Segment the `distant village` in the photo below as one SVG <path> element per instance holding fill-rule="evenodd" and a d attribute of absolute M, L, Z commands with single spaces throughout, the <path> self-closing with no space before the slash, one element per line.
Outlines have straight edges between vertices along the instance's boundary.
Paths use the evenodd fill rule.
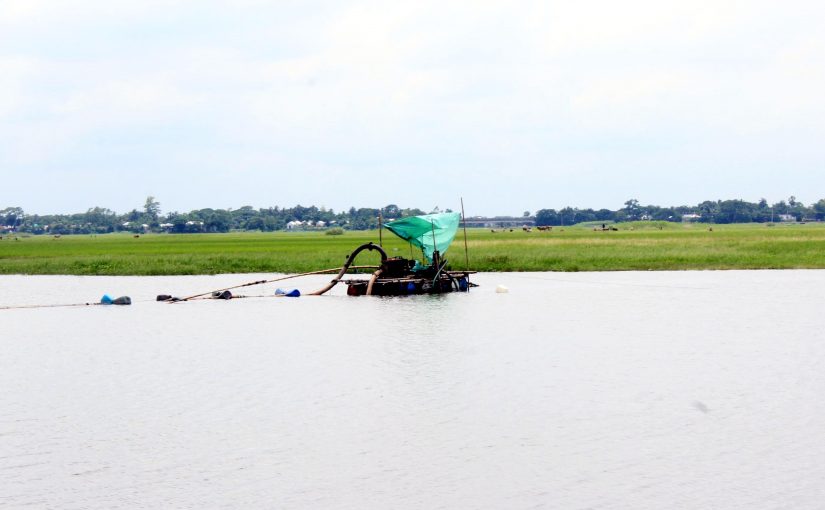
<path fill-rule="evenodd" d="M 142 208 L 119 214 L 106 208 L 94 207 L 82 213 L 59 215 L 43 215 L 27 213 L 21 207 L 5 207 L 0 210 L 0 234 L 16 233 L 64 235 L 69 234 L 99 234 L 115 232 L 203 233 L 239 231 L 286 231 L 331 230 L 335 233 L 351 230 L 367 230 L 379 228 L 380 222 L 408 216 L 451 211 L 437 207 L 431 209 L 405 208 L 392 204 L 377 208 L 354 208 L 338 212 L 323 207 L 309 206 L 254 208 L 248 205 L 237 209 L 198 209 L 186 213 L 174 212 L 162 213 L 160 203 L 150 195 Z M 468 216 L 465 220 L 468 228 L 508 228 L 576 225 L 582 223 L 598 223 L 609 224 L 633 221 L 693 222 L 715 224 L 734 223 L 815 222 L 825 220 L 825 198 L 807 206 L 793 197 L 771 204 L 764 199 L 754 203 L 742 200 L 706 201 L 694 206 L 663 207 L 652 205 L 643 205 L 634 199 L 626 201 L 623 207 L 616 210 L 566 207 L 559 209 L 541 209 L 533 213 L 526 211 L 519 215 L 507 216 Z"/>

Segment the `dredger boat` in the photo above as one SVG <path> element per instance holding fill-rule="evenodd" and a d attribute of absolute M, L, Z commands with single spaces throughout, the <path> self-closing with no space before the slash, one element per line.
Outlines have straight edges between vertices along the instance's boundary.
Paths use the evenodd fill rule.
<path fill-rule="evenodd" d="M 470 276 L 474 271 L 449 269 L 448 262 L 443 256 L 453 241 L 459 225 L 460 217 L 459 213 L 440 213 L 408 217 L 389 222 L 383 226 L 399 237 L 409 242 L 412 249 L 417 249 L 421 251 L 423 262 L 401 257 L 389 257 L 382 247 L 371 242 L 360 246 L 350 255 L 338 274 L 328 285 L 311 294 L 318 295 L 323 294 L 339 283 L 347 284 L 347 294 L 353 296 L 369 295 L 388 296 L 398 296 L 420 294 L 433 294 L 453 292 L 465 292 L 476 285 L 470 282 Z M 364 250 L 377 251 L 381 258 L 380 267 L 367 279 L 342 279 L 356 258 Z"/>

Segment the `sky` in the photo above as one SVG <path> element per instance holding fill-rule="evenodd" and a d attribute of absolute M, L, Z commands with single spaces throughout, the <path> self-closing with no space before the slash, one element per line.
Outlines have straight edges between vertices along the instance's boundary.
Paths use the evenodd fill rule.
<path fill-rule="evenodd" d="M 402 207 L 457 209 L 463 196 L 468 215 L 505 215 L 567 206 L 617 209 L 630 198 L 654 205 L 692 205 L 707 199 L 783 200 L 792 195 L 807 205 L 825 197 L 825 3 L 810 1 L 649 0 L 507 1 L 199 1 L 0 0 L 0 208 L 17 205 L 30 214 L 72 213 L 103 206 L 120 213 L 142 208 L 147 196 L 155 196 L 164 213 L 205 208 L 320 206 L 336 210 L 397 204 Z"/>

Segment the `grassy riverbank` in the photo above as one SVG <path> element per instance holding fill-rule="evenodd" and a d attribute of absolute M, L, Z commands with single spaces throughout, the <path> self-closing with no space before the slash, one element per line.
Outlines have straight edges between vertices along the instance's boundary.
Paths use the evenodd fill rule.
<path fill-rule="evenodd" d="M 767 226 L 763 224 L 731 225 L 714 225 L 711 232 L 706 225 L 689 225 L 645 222 L 619 225 L 619 231 L 600 232 L 584 226 L 555 228 L 550 232 L 522 231 L 490 232 L 489 228 L 469 230 L 470 267 L 480 271 L 566 271 L 825 268 L 825 224 Z M 0 274 L 151 275 L 275 272 L 289 273 L 339 267 L 354 248 L 368 241 L 378 241 L 378 231 L 366 232 L 349 232 L 339 236 L 328 236 L 321 233 L 251 233 L 175 235 L 165 234 L 130 235 L 66 236 L 57 239 L 49 236 L 16 237 L 6 235 L 0 242 Z M 410 256 L 409 245 L 385 232 L 384 246 L 390 256 Z M 448 254 L 454 268 L 465 268 L 463 239 L 460 231 Z M 377 263 L 377 254 L 370 252 L 360 255 L 356 264 Z"/>

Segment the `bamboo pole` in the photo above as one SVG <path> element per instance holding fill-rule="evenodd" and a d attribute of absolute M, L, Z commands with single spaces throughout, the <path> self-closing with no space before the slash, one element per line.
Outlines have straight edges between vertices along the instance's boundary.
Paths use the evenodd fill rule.
<path fill-rule="evenodd" d="M 329 269 L 321 270 L 286 276 L 268 280 L 260 280 L 225 288 L 188 296 L 179 300 L 169 302 L 179 302 L 188 301 L 192 299 L 211 294 L 217 292 L 221 292 L 254 285 L 276 282 L 298 277 L 322 274 L 329 273 L 333 273 L 341 270 L 341 268 L 331 268 Z M 353 266 L 348 269 L 374 269 L 379 266 Z"/>
<path fill-rule="evenodd" d="M 383 247 L 383 239 L 382 235 L 383 227 L 383 220 L 382 211 L 383 210 L 379 209 L 379 218 L 378 216 L 379 222 L 379 246 Z"/>
<path fill-rule="evenodd" d="M 440 258 L 440 253 L 438 253 L 435 234 L 434 223 L 435 222 L 431 221 L 432 232 L 433 242 L 433 263 L 437 268 L 438 260 L 436 259 Z M 423 249 L 423 245 L 422 243 L 422 247 Z"/>
<path fill-rule="evenodd" d="M 466 219 L 464 210 L 463 197 L 461 197 L 462 222 L 463 226 L 464 235 L 465 253 L 466 268 L 469 272 L 469 266 L 468 249 L 467 238 Z"/>

